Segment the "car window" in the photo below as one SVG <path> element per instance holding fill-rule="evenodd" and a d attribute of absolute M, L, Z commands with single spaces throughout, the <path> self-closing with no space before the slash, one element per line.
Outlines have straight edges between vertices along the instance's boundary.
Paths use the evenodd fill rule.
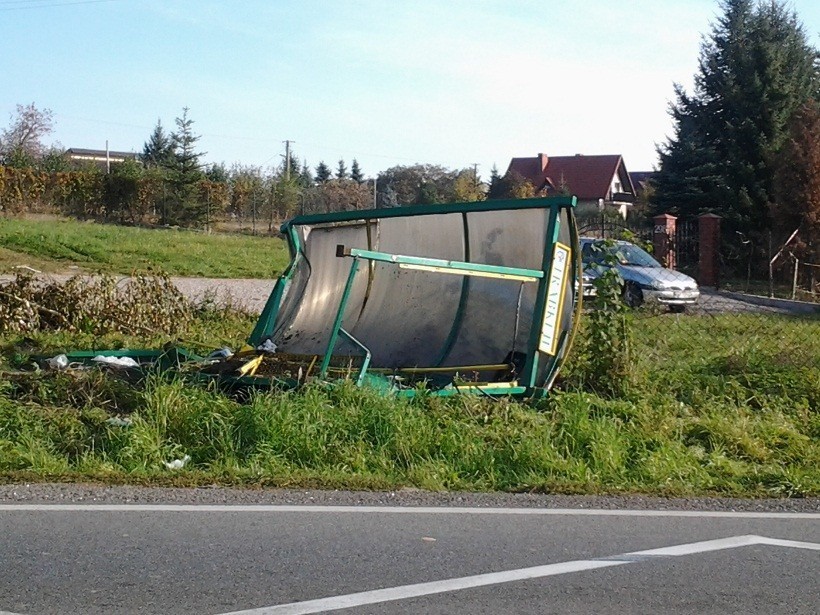
<path fill-rule="evenodd" d="M 607 253 L 615 256 L 618 262 L 623 265 L 658 268 L 663 267 L 650 254 L 636 245 L 626 242 L 618 242 L 616 245 L 606 246 L 603 241 L 590 241 L 582 243 L 582 259 L 585 264 L 605 264 Z"/>
<path fill-rule="evenodd" d="M 662 267 L 651 255 L 639 247 L 633 244 L 625 242 L 617 245 L 618 256 L 620 264 L 625 265 L 656 268 Z"/>

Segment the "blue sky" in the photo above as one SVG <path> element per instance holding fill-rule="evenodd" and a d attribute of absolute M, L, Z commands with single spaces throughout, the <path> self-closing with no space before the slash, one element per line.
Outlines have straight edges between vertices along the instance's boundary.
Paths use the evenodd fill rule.
<path fill-rule="evenodd" d="M 630 171 L 649 170 L 656 163 L 655 146 L 672 130 L 667 111 L 674 81 L 691 86 L 701 38 L 719 11 L 716 0 L 539 0 L 423 0 L 400 2 L 389 0 L 0 0 L 0 51 L 4 60 L 0 105 L 0 126 L 5 126 L 17 103 L 31 103 L 54 111 L 56 127 L 53 138 L 65 147 L 104 148 L 139 152 L 158 118 L 168 130 L 187 105 L 207 161 L 271 166 L 279 163 L 286 138 L 313 168 L 322 159 L 334 168 L 339 158 L 358 160 L 367 176 L 396 164 L 431 163 L 458 169 L 476 164 L 485 179 L 494 163 L 503 172 L 512 156 L 621 153 Z M 820 3 L 814 0 L 792 2 L 813 44 L 820 45 Z"/>

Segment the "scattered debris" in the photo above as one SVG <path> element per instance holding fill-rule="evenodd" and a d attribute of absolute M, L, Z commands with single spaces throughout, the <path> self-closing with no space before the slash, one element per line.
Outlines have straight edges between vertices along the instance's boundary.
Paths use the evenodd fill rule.
<path fill-rule="evenodd" d="M 206 358 L 206 360 L 220 360 L 227 359 L 233 356 L 234 354 L 233 350 L 227 346 L 220 349 L 212 351 Z"/>
<path fill-rule="evenodd" d="M 176 459 L 170 462 L 163 462 L 165 466 L 169 469 L 173 470 L 180 469 L 184 468 L 186 464 L 190 461 L 191 457 L 186 454 L 180 459 Z"/>
<path fill-rule="evenodd" d="M 128 418 L 112 417 L 104 421 L 110 425 L 120 427 L 130 427 L 133 423 L 132 419 Z"/>
<path fill-rule="evenodd" d="M 57 370 L 62 370 L 68 367 L 69 363 L 68 358 L 66 354 L 60 354 L 46 360 L 47 365 L 52 369 Z"/>
<path fill-rule="evenodd" d="M 264 358 L 264 355 L 259 355 L 242 365 L 238 370 L 239 376 L 254 376 Z"/>
<path fill-rule="evenodd" d="M 263 343 L 257 346 L 257 351 L 263 352 L 269 354 L 275 354 L 277 349 L 276 345 L 270 338 L 266 338 Z"/>
<path fill-rule="evenodd" d="M 581 273 L 573 196 L 369 210 L 295 217 L 281 227 L 293 259 L 272 290 L 267 304 L 243 348 L 220 348 L 203 357 L 178 346 L 167 346 L 160 350 L 120 350 L 68 353 L 68 361 L 179 372 L 194 381 L 212 382 L 243 395 L 250 389 L 293 388 L 315 380 L 331 382 L 349 379 L 359 386 L 371 386 L 384 393 L 412 397 L 422 389 L 437 395 L 473 394 L 541 397 L 547 393 L 568 353 L 580 316 L 580 300 L 575 290 Z M 174 286 L 167 277 L 151 283 L 135 278 L 124 288 L 142 290 L 138 314 L 152 317 L 142 328 L 154 327 L 158 314 L 141 308 L 159 306 L 158 298 L 173 295 Z M 62 301 L 52 313 L 15 299 L 23 293 L 15 287 L 0 291 L 10 294 L 7 320 L 25 316 L 28 309 L 41 319 L 72 315 L 74 302 Z M 91 322 L 137 325 L 129 313 L 101 311 Z M 101 285 L 104 306 L 118 305 L 118 285 L 110 282 Z M 181 319 L 173 309 L 160 308 L 169 332 L 177 330 Z M 492 252 L 471 254 L 463 247 L 492 245 Z M 527 257 L 520 250 L 522 240 L 527 242 Z M 0 300 L 0 331 L 5 320 Z M 73 321 L 55 323 L 67 329 Z M 132 377 L 135 369 L 117 375 Z"/>
<path fill-rule="evenodd" d="M 100 364 L 119 369 L 128 368 L 134 368 L 139 367 L 139 363 L 131 357 L 119 357 L 98 355 L 92 358 L 91 361 Z"/>

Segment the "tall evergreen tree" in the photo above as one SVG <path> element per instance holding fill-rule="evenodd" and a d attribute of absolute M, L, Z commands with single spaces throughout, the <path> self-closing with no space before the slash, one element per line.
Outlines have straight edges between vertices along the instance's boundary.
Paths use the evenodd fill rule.
<path fill-rule="evenodd" d="M 188 115 L 189 108 L 184 106 L 182 116 L 175 119 L 177 129 L 171 136 L 174 155 L 169 166 L 172 191 L 163 215 L 165 224 L 187 224 L 196 223 L 202 220 L 206 214 L 206 206 L 197 198 L 196 185 L 203 177 L 200 160 L 204 153 L 197 151 L 196 145 L 201 137 L 193 132 L 193 121 Z"/>
<path fill-rule="evenodd" d="M 149 167 L 166 167 L 171 166 L 174 154 L 173 144 L 170 136 L 165 131 L 159 118 L 155 127 L 148 140 L 144 143 L 143 150 L 141 157 L 143 163 Z"/>
<path fill-rule="evenodd" d="M 307 163 L 303 163 L 299 177 L 299 181 L 300 185 L 304 188 L 311 188 L 314 184 L 314 180 L 313 175 Z"/>
<path fill-rule="evenodd" d="M 728 230 L 761 231 L 769 225 L 769 204 L 773 197 L 775 162 L 787 139 L 789 122 L 797 109 L 818 91 L 817 51 L 809 45 L 805 33 L 794 12 L 780 1 L 724 0 L 721 4 L 723 12 L 702 45 L 693 95 L 689 95 L 678 84 L 670 111 L 675 125 L 673 137 L 659 148 L 660 170 L 656 180 L 656 209 L 686 215 L 712 210 L 726 218 Z"/>
<path fill-rule="evenodd" d="M 489 185 L 487 196 L 488 199 L 499 199 L 504 197 L 505 186 L 503 185 L 503 181 L 499 173 L 496 165 L 494 164 L 491 170 Z"/>
<path fill-rule="evenodd" d="M 348 179 L 349 175 L 344 161 L 345 160 L 339 159 L 336 174 L 336 179 L 343 180 Z"/>
<path fill-rule="evenodd" d="M 205 178 L 209 181 L 217 183 L 227 183 L 229 176 L 228 171 L 224 163 L 214 163 L 209 166 L 205 172 Z"/>
<path fill-rule="evenodd" d="M 350 179 L 360 184 L 364 181 L 364 176 L 359 165 L 358 161 L 354 158 L 351 165 Z"/>
<path fill-rule="evenodd" d="M 316 168 L 315 178 L 317 183 L 323 183 L 328 181 L 332 178 L 332 173 L 330 169 L 323 160 L 319 164 Z"/>
<path fill-rule="evenodd" d="M 177 130 L 171 134 L 171 138 L 174 154 L 173 168 L 188 179 L 197 180 L 201 178 L 201 171 L 200 158 L 206 153 L 196 151 L 196 145 L 201 137 L 193 132 L 193 121 L 188 115 L 189 107 L 184 107 L 182 116 L 175 119 Z"/>

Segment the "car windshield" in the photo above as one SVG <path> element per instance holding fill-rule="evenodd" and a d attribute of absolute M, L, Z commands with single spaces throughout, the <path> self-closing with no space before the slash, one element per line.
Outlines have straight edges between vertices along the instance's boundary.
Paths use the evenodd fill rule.
<path fill-rule="evenodd" d="M 657 268 L 663 267 L 651 255 L 639 247 L 633 244 L 625 242 L 620 242 L 614 245 L 607 246 L 602 242 L 590 242 L 583 246 L 582 252 L 585 261 L 590 262 L 603 263 L 606 259 L 604 258 L 605 252 L 614 255 L 617 259 L 620 265 Z"/>

